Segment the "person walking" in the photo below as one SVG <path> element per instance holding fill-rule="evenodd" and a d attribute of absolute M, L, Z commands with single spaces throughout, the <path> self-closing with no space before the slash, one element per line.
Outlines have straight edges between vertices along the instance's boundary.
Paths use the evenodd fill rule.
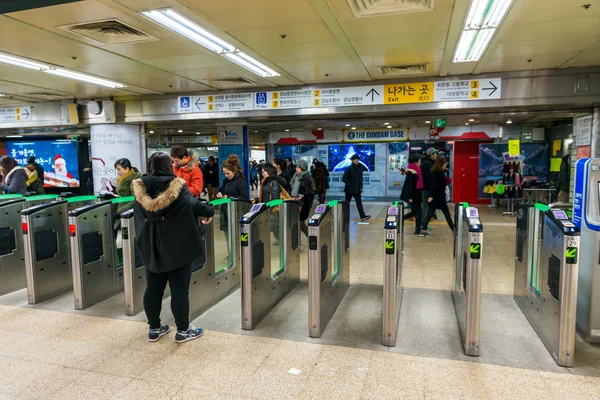
<path fill-rule="evenodd" d="M 285 168 L 283 172 L 284 173 L 284 177 L 288 183 L 288 185 L 296 172 L 296 165 L 294 165 L 292 159 L 288 157 L 285 160 Z"/>
<path fill-rule="evenodd" d="M 184 179 L 188 188 L 194 197 L 200 197 L 203 191 L 203 176 L 202 172 L 198 166 L 198 157 L 194 151 L 186 149 L 183 145 L 176 145 L 171 148 L 170 153 L 173 163 L 174 174 L 178 177 Z"/>
<path fill-rule="evenodd" d="M 568 151 L 566 155 L 562 157 L 560 168 L 558 183 L 559 183 L 559 188 L 558 201 L 562 203 L 569 203 L 570 184 L 571 166 L 571 152 L 572 146 L 570 143 L 568 146 Z"/>
<path fill-rule="evenodd" d="M 421 159 L 415 155 L 410 155 L 408 166 L 404 173 L 405 179 L 400 198 L 401 200 L 410 204 L 410 212 L 403 215 L 403 221 L 415 216 L 415 234 L 420 234 L 422 221 L 422 198 L 423 180 L 420 166 L 421 164 Z"/>
<path fill-rule="evenodd" d="M 428 237 L 427 227 L 436 209 L 438 209 L 442 211 L 451 230 L 454 231 L 454 224 L 447 203 L 445 189 L 447 184 L 447 180 L 445 174 L 445 169 L 447 165 L 445 157 L 439 157 L 436 160 L 431 171 L 431 185 L 429 195 L 427 199 L 428 205 L 427 214 L 422 223 L 420 235 L 422 237 Z"/>
<path fill-rule="evenodd" d="M 325 172 L 325 165 L 317 160 L 313 160 L 312 175 L 315 185 L 315 190 L 318 197 L 319 204 L 323 204 L 325 202 L 327 189 L 328 188 L 326 175 Z"/>
<path fill-rule="evenodd" d="M 257 190 L 258 188 L 258 178 L 257 180 L 258 171 L 257 162 L 255 161 L 251 161 L 250 172 L 250 178 L 251 190 Z"/>
<path fill-rule="evenodd" d="M 164 292 L 168 281 L 171 292 L 171 308 L 177 327 L 175 342 L 182 343 L 202 337 L 203 330 L 189 325 L 189 289 L 191 277 L 191 263 L 203 255 L 203 247 L 198 245 L 202 239 L 197 219 L 202 217 L 202 223 L 207 224 L 211 222 L 214 212 L 213 208 L 206 205 L 193 195 L 187 187 L 184 180 L 174 175 L 171 157 L 163 152 L 157 152 L 151 156 L 149 164 L 149 174 L 133 181 L 133 191 L 135 196 L 134 213 L 136 228 L 136 237 L 135 244 L 145 265 L 147 286 L 144 295 L 144 307 L 149 325 L 148 342 L 156 342 L 170 331 L 169 325 L 161 325 L 160 315 Z"/>
<path fill-rule="evenodd" d="M 371 215 L 366 215 L 363 209 L 361 194 L 363 189 L 363 172 L 368 170 L 365 166 L 360 163 L 360 157 L 355 153 L 351 158 L 352 164 L 345 170 L 342 178 L 345 185 L 344 191 L 345 193 L 345 200 L 349 203 L 353 197 L 355 199 L 360 218 L 361 221 L 365 221 L 371 218 Z"/>
<path fill-rule="evenodd" d="M 254 202 L 267 203 L 272 200 L 279 199 L 282 197 L 282 189 L 289 193 L 289 185 L 285 179 L 277 175 L 277 169 L 272 164 L 268 163 L 263 166 L 262 172 L 263 176 L 260 189 L 259 197 L 254 199 Z M 270 218 L 270 230 L 274 236 L 274 245 L 279 245 L 279 219 L 272 215 Z"/>
<path fill-rule="evenodd" d="M 219 173 L 219 167 L 214 156 L 210 156 L 207 163 L 205 167 L 205 171 L 203 174 L 205 180 L 205 184 L 208 195 L 209 201 L 214 200 L 219 190 L 219 180 L 220 182 Z"/>
<path fill-rule="evenodd" d="M 422 159 L 421 165 L 422 185 L 423 183 L 422 196 L 422 206 L 423 208 L 422 213 L 423 219 L 426 217 L 428 209 L 428 199 L 430 196 L 432 174 L 431 171 L 434 163 L 437 157 L 437 149 L 431 147 L 426 150 L 425 154 L 425 158 Z"/>
<path fill-rule="evenodd" d="M 27 191 L 27 187 L 28 175 L 24 168 L 20 167 L 16 161 L 16 160 L 9 156 L 4 156 L 0 158 L 0 175 L 2 176 L 2 180 L 0 183 L 0 193 L 13 194 L 25 194 Z"/>
<path fill-rule="evenodd" d="M 308 237 L 308 226 L 306 225 L 306 221 L 310 213 L 314 199 L 315 191 L 314 189 L 315 183 L 308 169 L 308 163 L 304 160 L 299 160 L 296 167 L 296 173 L 292 179 L 290 186 L 291 186 L 291 196 L 295 199 L 299 200 L 301 204 L 300 217 L 299 215 L 302 232 Z"/>
<path fill-rule="evenodd" d="M 287 171 L 287 167 L 284 161 L 278 158 L 273 159 L 273 164 L 277 170 L 277 176 L 280 176 L 287 180 L 287 176 L 286 175 Z"/>

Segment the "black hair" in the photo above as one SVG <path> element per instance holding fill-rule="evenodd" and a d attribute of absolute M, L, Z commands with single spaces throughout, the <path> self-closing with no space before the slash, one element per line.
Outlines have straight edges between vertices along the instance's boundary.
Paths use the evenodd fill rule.
<path fill-rule="evenodd" d="M 7 174 L 15 168 L 19 166 L 16 160 L 13 158 L 9 156 L 4 156 L 0 158 L 0 165 L 4 170 Z"/>
<path fill-rule="evenodd" d="M 30 164 L 35 163 L 36 159 L 35 156 L 30 156 L 28 159 L 28 164 Z"/>
<path fill-rule="evenodd" d="M 293 162 L 292 158 L 288 157 L 287 156 L 285 160 L 290 162 L 291 164 Z"/>
<path fill-rule="evenodd" d="M 148 167 L 149 175 L 156 176 L 174 176 L 171 157 L 167 153 L 163 152 L 156 152 L 151 155 L 148 162 Z"/>
<path fill-rule="evenodd" d="M 415 164 L 422 158 L 417 155 L 413 155 L 415 154 L 409 156 L 409 163 L 415 163 Z"/>
<path fill-rule="evenodd" d="M 269 163 L 268 163 L 263 166 L 263 170 L 265 170 L 268 174 L 269 176 L 278 174 L 277 173 L 277 170 L 275 166 Z"/>
<path fill-rule="evenodd" d="M 273 164 L 280 167 L 281 169 L 284 165 L 284 161 L 278 158 L 276 158 L 273 160 Z"/>
<path fill-rule="evenodd" d="M 114 167 L 120 166 L 124 169 L 132 169 L 133 167 L 129 159 L 125 158 L 120 158 L 122 159 L 119 159 L 115 162 Z"/>
<path fill-rule="evenodd" d="M 213 156 L 209 156 L 208 159 L 209 160 L 215 161 L 215 157 Z"/>
<path fill-rule="evenodd" d="M 189 153 L 186 147 L 182 145 L 176 145 L 171 148 L 170 152 L 170 156 L 173 158 L 182 159 L 185 157 L 189 156 Z"/>

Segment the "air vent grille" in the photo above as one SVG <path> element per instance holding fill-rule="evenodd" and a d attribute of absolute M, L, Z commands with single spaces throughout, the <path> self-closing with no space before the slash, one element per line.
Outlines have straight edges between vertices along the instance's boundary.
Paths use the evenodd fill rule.
<path fill-rule="evenodd" d="M 347 0 L 350 7 L 355 17 L 357 18 L 395 14 L 416 12 L 433 10 L 434 0 Z"/>
<path fill-rule="evenodd" d="M 256 86 L 255 82 L 247 78 L 243 77 L 234 77 L 230 78 L 222 78 L 210 80 L 207 82 L 220 88 L 233 88 L 249 86 Z"/>
<path fill-rule="evenodd" d="M 105 20 L 61 26 L 59 28 L 67 31 L 93 40 L 108 45 L 127 44 L 158 40 L 154 37 L 116 19 Z"/>
<path fill-rule="evenodd" d="M 66 99 L 70 98 L 70 96 L 57 93 L 41 92 L 34 92 L 32 93 L 25 93 L 21 94 L 21 96 L 50 101 L 57 100 Z"/>
<path fill-rule="evenodd" d="M 423 63 L 419 64 L 401 65 L 383 66 L 379 66 L 378 68 L 383 76 L 390 76 L 409 75 L 422 74 L 427 73 L 428 69 L 428 63 Z"/>

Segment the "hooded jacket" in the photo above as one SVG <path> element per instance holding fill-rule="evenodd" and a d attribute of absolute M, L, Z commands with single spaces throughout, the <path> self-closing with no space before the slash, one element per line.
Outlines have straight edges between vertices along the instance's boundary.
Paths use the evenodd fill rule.
<path fill-rule="evenodd" d="M 189 264 L 203 256 L 202 234 L 197 220 L 202 217 L 211 218 L 214 214 L 214 210 L 193 196 L 187 188 L 183 179 L 170 176 L 146 176 L 133 181 L 133 189 L 135 198 L 134 213 L 136 228 L 136 246 L 147 269 L 154 273 L 165 273 L 182 267 Z"/>
<path fill-rule="evenodd" d="M 203 190 L 203 174 L 198 165 L 198 157 L 196 152 L 191 152 L 190 160 L 186 166 L 180 167 L 174 165 L 173 169 L 176 176 L 180 178 L 184 179 L 186 185 L 194 197 L 199 197 Z"/>
<path fill-rule="evenodd" d="M 9 172 L 8 172 L 5 180 L 6 184 L 0 183 L 0 193 L 5 192 L 8 194 L 25 194 L 27 191 L 27 185 L 28 175 L 24 168 L 20 167 L 15 167 Z"/>

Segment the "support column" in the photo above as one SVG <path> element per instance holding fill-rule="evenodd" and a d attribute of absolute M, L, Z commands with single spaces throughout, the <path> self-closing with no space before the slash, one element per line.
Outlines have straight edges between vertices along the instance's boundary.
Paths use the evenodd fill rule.
<path fill-rule="evenodd" d="M 600 106 L 593 107 L 592 120 L 591 143 L 590 157 L 594 158 L 600 158 Z"/>
<path fill-rule="evenodd" d="M 219 165 L 220 167 L 230 154 L 234 154 L 238 155 L 244 174 L 246 177 L 246 182 L 249 191 L 250 186 L 249 173 L 250 172 L 249 163 L 250 156 L 248 134 L 248 129 L 247 125 L 228 125 L 219 128 L 218 135 L 218 149 Z M 225 179 L 221 168 L 220 173 L 220 183 Z"/>
<path fill-rule="evenodd" d="M 110 192 L 115 194 L 116 188 L 116 181 L 117 175 L 114 165 L 117 160 L 121 158 L 125 158 L 129 159 L 132 165 L 142 171 L 145 169 L 146 157 L 142 154 L 140 128 L 138 125 L 110 124 L 96 124 L 90 127 L 91 154 L 93 177 L 94 194 L 99 195 Z"/>

